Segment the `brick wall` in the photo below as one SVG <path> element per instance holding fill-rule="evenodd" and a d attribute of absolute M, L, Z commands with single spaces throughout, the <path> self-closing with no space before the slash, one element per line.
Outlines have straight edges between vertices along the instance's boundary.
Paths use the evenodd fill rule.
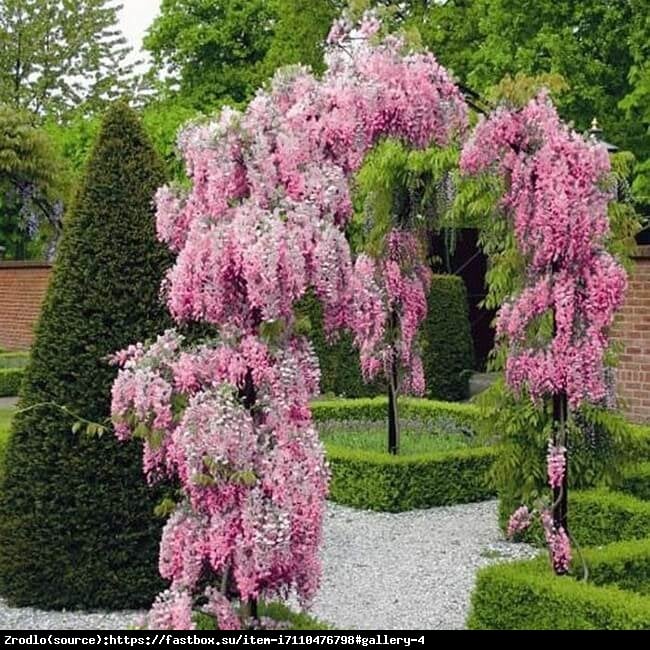
<path fill-rule="evenodd" d="M 650 246 L 640 246 L 634 259 L 635 265 L 629 279 L 629 287 L 626 302 L 616 321 L 613 331 L 614 338 L 621 344 L 617 374 L 618 392 L 626 404 L 629 417 L 636 422 L 650 422 Z"/>
<path fill-rule="evenodd" d="M 41 305 L 45 295 L 49 279 L 51 268 L 50 264 L 39 262 L 0 262 L 0 348 L 8 350 L 25 350 L 30 347 L 33 339 L 33 330 L 40 312 Z"/>

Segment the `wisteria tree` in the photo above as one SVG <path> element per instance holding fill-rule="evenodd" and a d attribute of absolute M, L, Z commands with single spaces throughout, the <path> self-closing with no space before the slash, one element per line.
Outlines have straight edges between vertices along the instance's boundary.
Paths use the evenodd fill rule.
<path fill-rule="evenodd" d="M 626 291 L 626 273 L 620 264 L 605 250 L 609 227 L 607 208 L 612 195 L 609 157 L 604 147 L 591 143 L 562 123 L 549 100 L 542 94 L 521 110 L 501 109 L 480 123 L 461 155 L 461 168 L 465 173 L 496 172 L 503 179 L 505 191 L 500 205 L 512 223 L 518 248 L 526 263 L 525 286 L 498 311 L 497 334 L 509 347 L 505 379 L 516 392 L 525 391 L 535 402 L 552 399 L 555 427 L 548 445 L 548 481 L 553 494 L 551 507 L 541 507 L 539 512 L 556 574 L 567 573 L 571 557 L 567 510 L 567 417 L 584 403 L 597 403 L 605 397 L 605 356 L 608 345 L 608 332 Z M 509 526 L 510 535 L 523 530 L 531 523 L 534 514 L 524 505 L 513 514 Z"/>
<path fill-rule="evenodd" d="M 394 228 L 388 233 L 380 256 L 374 258 L 365 253 L 360 254 L 355 263 L 353 280 L 355 317 L 352 324 L 360 351 L 360 360 L 364 378 L 369 381 L 376 377 L 378 373 L 384 373 L 388 387 L 388 452 L 396 455 L 399 450 L 399 420 L 397 398 L 401 391 L 422 395 L 425 388 L 424 372 L 421 358 L 415 346 L 418 330 L 427 313 L 427 296 L 431 280 L 431 272 L 425 260 L 422 245 L 413 231 Z"/>
<path fill-rule="evenodd" d="M 407 255 L 413 243 L 399 232 L 391 236 L 390 254 L 378 276 L 370 260 L 359 260 L 355 275 L 344 230 L 352 211 L 349 183 L 370 149 L 383 137 L 399 138 L 413 147 L 444 143 L 466 123 L 466 107 L 455 85 L 430 53 L 409 53 L 399 37 L 376 38 L 379 23 L 368 15 L 352 36 L 350 23 L 338 21 L 331 32 L 326 72 L 320 81 L 300 66 L 279 72 L 266 91 L 260 91 L 244 113 L 224 109 L 217 120 L 188 127 L 179 139 L 192 188 L 163 187 L 157 195 L 159 235 L 179 256 L 164 285 L 168 306 L 177 323 L 200 322 L 213 326 L 215 337 L 190 347 L 176 331 L 168 331 L 151 345 L 137 344 L 114 356 L 121 369 L 113 389 L 113 414 L 118 438 L 144 438 L 144 467 L 150 482 L 167 475 L 179 479 L 183 495 L 166 524 L 161 545 L 160 572 L 172 584 L 155 602 L 146 622 L 150 628 L 193 628 L 196 609 L 215 615 L 220 629 L 235 628 L 258 618 L 257 599 L 283 598 L 293 590 L 306 605 L 318 587 L 320 569 L 318 556 L 328 476 L 320 442 L 311 420 L 308 400 L 318 392 L 319 371 L 310 343 L 299 333 L 293 307 L 309 289 L 322 301 L 327 332 L 351 326 L 361 346 L 369 375 L 385 364 L 386 305 L 403 308 L 400 354 L 410 360 L 410 346 L 420 311 L 421 290 L 412 274 L 396 263 Z M 367 272 L 371 285 L 355 279 Z"/>

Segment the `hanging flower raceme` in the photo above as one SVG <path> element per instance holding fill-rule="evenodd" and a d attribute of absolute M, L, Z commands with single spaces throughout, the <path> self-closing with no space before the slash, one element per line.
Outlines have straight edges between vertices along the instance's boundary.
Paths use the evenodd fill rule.
<path fill-rule="evenodd" d="M 430 54 L 409 54 L 400 40 L 390 37 L 371 45 L 366 39 L 350 39 L 350 25 L 341 23 L 334 29 L 326 74 L 320 80 L 299 65 L 279 72 L 242 112 L 224 109 L 218 119 L 191 125 L 181 133 L 178 143 L 191 183 L 189 189 L 165 186 L 156 194 L 158 235 L 178 256 L 162 287 L 170 310 L 177 323 L 198 322 L 212 325 L 214 340 L 190 348 L 176 332 L 170 330 L 149 346 L 134 346 L 114 356 L 121 369 L 113 388 L 112 411 L 119 439 L 144 438 L 144 471 L 151 482 L 170 477 L 179 480 L 183 496 L 167 523 L 161 545 L 160 572 L 172 585 L 155 601 L 147 624 L 157 628 L 190 627 L 197 607 L 215 617 L 223 630 L 245 623 L 237 611 L 260 598 L 286 597 L 293 590 L 306 605 L 317 590 L 320 575 L 319 552 L 328 474 L 322 449 L 312 422 L 308 401 L 318 392 L 319 372 L 311 346 L 294 332 L 294 305 L 311 289 L 323 303 L 327 333 L 349 326 L 355 318 L 355 280 L 349 245 L 342 230 L 352 214 L 349 181 L 379 138 L 396 137 L 415 147 L 445 143 L 466 126 L 466 106 L 457 88 Z M 417 326 L 423 318 L 427 278 L 423 269 L 406 267 L 394 254 L 380 301 L 373 287 L 368 287 L 361 335 L 370 356 L 381 356 L 374 340 L 383 337 L 387 308 L 398 310 L 404 322 L 398 350 L 404 361 L 412 359 L 418 376 L 421 365 L 412 350 Z M 373 18 L 365 19 L 361 34 L 375 35 L 378 27 Z"/>
<path fill-rule="evenodd" d="M 605 396 L 603 360 L 607 346 L 607 330 L 623 300 L 626 288 L 626 272 L 604 248 L 609 228 L 607 206 L 612 197 L 606 186 L 610 167 L 606 148 L 589 143 L 562 123 L 550 102 L 542 95 L 519 111 L 502 109 L 479 125 L 461 155 L 461 167 L 467 174 L 494 170 L 505 179 L 507 190 L 502 203 L 513 223 L 517 244 L 527 263 L 527 286 L 499 311 L 496 333 L 511 344 L 506 373 L 509 384 L 517 390 L 525 387 L 535 399 L 551 394 L 565 393 L 573 409 L 585 401 L 597 402 Z M 536 342 L 533 328 L 545 314 L 554 314 L 555 329 L 550 344 Z"/>
<path fill-rule="evenodd" d="M 422 395 L 425 388 L 422 362 L 416 346 L 417 332 L 427 313 L 427 296 L 431 281 L 431 269 L 424 263 L 421 247 L 414 233 L 395 229 L 388 235 L 386 255 L 377 261 L 364 254 L 360 255 L 356 261 L 353 285 L 353 313 L 351 324 L 360 353 L 361 366 L 365 378 L 371 381 L 381 370 L 389 377 L 395 362 L 407 370 L 402 387 L 407 392 Z"/>

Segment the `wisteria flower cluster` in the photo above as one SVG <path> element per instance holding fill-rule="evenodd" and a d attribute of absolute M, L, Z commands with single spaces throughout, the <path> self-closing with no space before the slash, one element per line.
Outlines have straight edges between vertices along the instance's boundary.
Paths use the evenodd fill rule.
<path fill-rule="evenodd" d="M 364 254 L 359 256 L 355 263 L 352 327 L 359 350 L 362 370 L 365 378 L 371 381 L 381 370 L 389 378 L 395 365 L 407 371 L 400 389 L 418 395 L 424 394 L 425 384 L 422 361 L 416 347 L 417 332 L 427 313 L 427 296 L 431 281 L 431 271 L 424 261 L 420 243 L 414 233 L 393 229 L 388 235 L 385 256 L 377 261 Z"/>
<path fill-rule="evenodd" d="M 525 289 L 500 309 L 497 322 L 497 334 L 508 341 L 510 349 L 506 370 L 508 383 L 517 390 L 526 387 L 535 400 L 550 394 L 566 393 L 571 407 L 575 408 L 585 401 L 598 402 L 606 395 L 603 361 L 607 346 L 607 332 L 624 298 L 627 282 L 625 270 L 604 248 L 609 228 L 607 206 L 613 195 L 606 185 L 611 166 L 605 148 L 587 141 L 562 123 L 549 100 L 542 94 L 520 111 L 501 109 L 479 125 L 461 155 L 461 168 L 467 173 L 495 171 L 504 178 L 507 189 L 502 206 L 512 219 L 517 243 L 528 265 Z M 554 315 L 554 332 L 550 345 L 535 338 L 532 325 L 548 312 Z"/>
<path fill-rule="evenodd" d="M 184 350 L 183 338 L 171 329 L 147 347 L 134 347 L 115 359 L 122 366 L 112 392 L 113 416 L 118 437 L 144 436 L 144 468 L 151 483 L 165 477 L 179 477 L 185 497 L 168 520 L 163 533 L 159 561 L 160 574 L 171 582 L 171 588 L 158 598 L 149 616 L 148 627 L 189 627 L 196 596 L 203 596 L 205 611 L 216 614 L 221 628 L 238 626 L 238 618 L 223 590 L 215 589 L 209 578 L 219 576 L 245 602 L 259 596 L 285 596 L 291 586 L 306 603 L 315 593 L 318 583 L 318 551 L 328 476 L 318 435 L 312 424 L 307 402 L 318 392 L 319 372 L 310 344 L 297 338 L 275 351 L 254 336 L 244 337 L 235 345 L 219 341 Z M 255 382 L 255 409 L 247 408 L 242 397 L 247 381 Z M 204 585 L 200 594 L 195 593 L 199 584 Z"/>
<path fill-rule="evenodd" d="M 507 528 L 506 536 L 511 539 L 525 532 L 533 523 L 538 516 L 543 529 L 548 549 L 551 563 L 555 572 L 559 574 L 566 574 L 569 570 L 572 558 L 571 543 L 568 535 L 562 526 L 558 526 L 554 521 L 552 510 L 546 507 L 542 507 L 538 510 L 529 510 L 527 506 L 520 506 L 510 517 Z"/>
<path fill-rule="evenodd" d="M 225 108 L 217 119 L 185 128 L 178 140 L 192 187 L 164 186 L 157 194 L 157 229 L 160 237 L 178 256 L 163 285 L 170 312 L 178 323 L 207 322 L 218 332 L 213 342 L 189 349 L 177 333 L 169 331 L 150 346 L 135 345 L 115 356 L 121 368 L 114 386 L 112 410 L 118 438 L 144 437 L 144 468 L 151 482 L 168 475 L 179 480 L 184 495 L 166 524 L 158 564 L 171 585 L 155 602 L 146 623 L 153 628 L 187 628 L 193 626 L 192 611 L 199 608 L 215 616 L 221 629 L 241 626 L 237 603 L 247 606 L 260 598 L 286 597 L 293 589 L 306 605 L 317 590 L 320 573 L 318 557 L 328 473 L 307 405 L 318 390 L 319 372 L 311 347 L 294 329 L 294 304 L 311 288 L 323 303 L 327 332 L 355 325 L 355 271 L 343 229 L 352 212 L 349 181 L 379 138 L 396 137 L 415 147 L 445 143 L 466 126 L 466 106 L 456 86 L 430 53 L 409 54 L 400 40 L 392 36 L 371 45 L 366 38 L 378 32 L 372 15 L 361 24 L 360 37 L 350 37 L 350 25 L 338 23 L 327 58 L 328 70 L 320 80 L 299 66 L 278 72 L 267 89 L 259 92 L 243 113 Z M 398 263 L 398 252 L 386 264 L 385 298 L 364 314 L 366 331 L 373 332 L 386 323 L 385 306 L 399 307 L 403 322 L 401 353 L 408 356 L 415 326 L 421 320 L 422 290 L 414 275 Z M 396 250 L 411 244 L 395 234 Z M 363 274 L 363 261 L 358 262 L 357 273 Z"/>

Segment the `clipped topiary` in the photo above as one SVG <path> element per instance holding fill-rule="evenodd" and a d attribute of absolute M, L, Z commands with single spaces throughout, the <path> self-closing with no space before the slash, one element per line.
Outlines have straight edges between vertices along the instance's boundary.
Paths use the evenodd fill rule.
<path fill-rule="evenodd" d="M 0 487 L 0 592 L 14 605 L 33 605 L 46 608 L 130 608 L 148 605 L 161 586 L 156 564 L 162 523 L 152 514 L 160 495 L 146 485 L 141 468 L 141 451 L 138 444 L 121 444 L 109 433 L 100 438 L 72 432 L 74 420 L 56 407 L 39 406 L 16 417 L 6 455 L 6 472 Z M 21 407 L 52 401 L 91 421 L 102 422 L 110 413 L 110 390 L 117 371 L 106 363 L 106 356 L 132 342 L 150 337 L 165 328 L 168 318 L 159 297 L 159 285 L 171 258 L 165 248 L 156 242 L 152 202 L 155 191 L 164 181 L 163 166 L 145 135 L 134 112 L 121 102 L 107 112 L 76 200 L 68 216 L 22 390 Z"/>
<path fill-rule="evenodd" d="M 364 382 L 362 375 L 358 350 L 354 344 L 352 335 L 348 332 L 340 333 L 338 339 L 334 341 L 328 341 L 325 332 L 323 324 L 323 311 L 320 301 L 311 292 L 301 301 L 298 312 L 309 320 L 309 332 L 308 336 L 318 357 L 321 376 L 321 393 L 352 398 L 368 397 L 386 393 L 381 379 L 369 383 Z"/>
<path fill-rule="evenodd" d="M 470 372 L 473 367 L 473 350 L 468 311 L 467 293 L 462 278 L 451 275 L 434 275 L 428 299 L 428 310 L 426 319 L 421 327 L 423 351 L 423 362 L 426 385 L 426 394 L 429 398 L 453 401 L 466 399 L 468 395 L 468 385 Z"/>

